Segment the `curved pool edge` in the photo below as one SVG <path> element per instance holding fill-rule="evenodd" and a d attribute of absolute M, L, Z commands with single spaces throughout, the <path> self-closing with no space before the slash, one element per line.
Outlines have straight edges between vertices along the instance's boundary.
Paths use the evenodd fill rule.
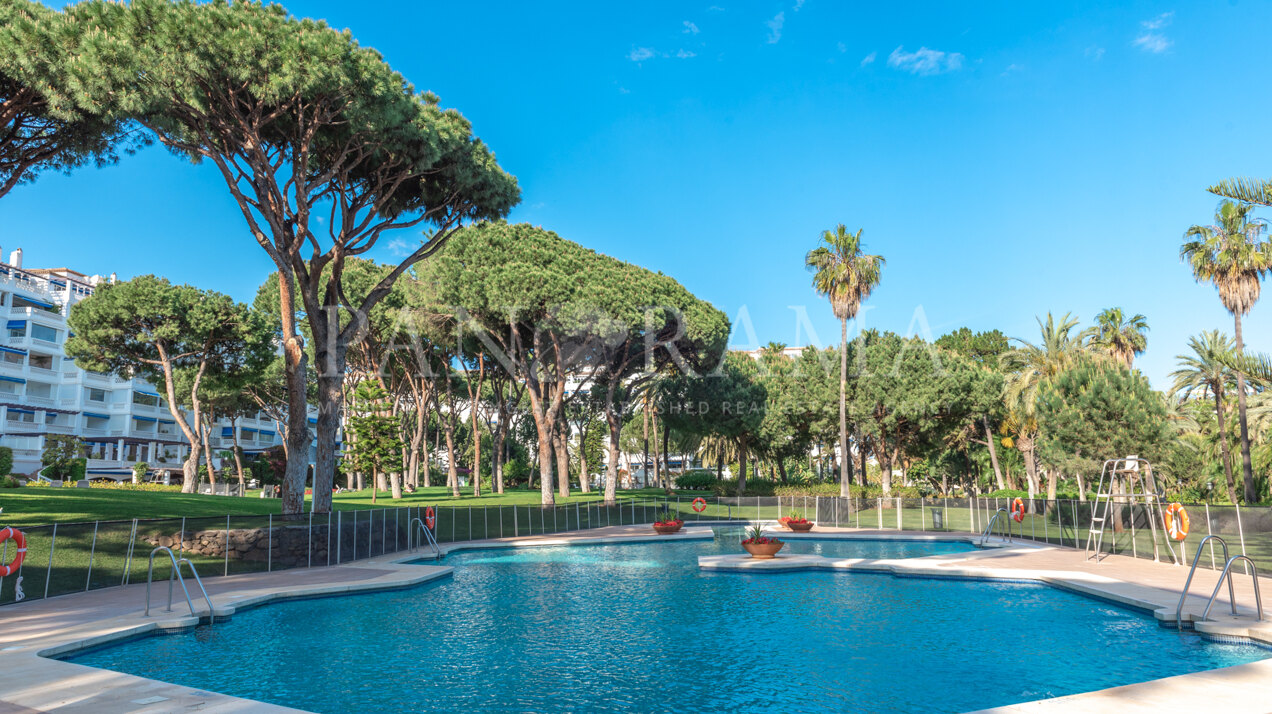
<path fill-rule="evenodd" d="M 67 707 L 99 712 L 156 712 L 195 708 L 216 712 L 294 712 L 299 710 L 95 668 L 50 658 L 172 628 L 189 628 L 198 623 L 194 617 L 178 615 L 139 623 L 141 607 L 119 609 L 118 601 L 130 593 L 134 603 L 142 601 L 138 585 L 66 596 L 32 603 L 30 607 L 9 606 L 0 617 L 0 703 L 39 711 Z M 987 550 L 887 561 L 859 562 L 848 570 L 891 572 L 902 577 L 933 577 L 1037 582 L 1163 617 L 1162 598 L 1140 592 L 1151 587 L 1101 575 L 1054 568 L 993 567 L 995 558 L 1036 557 L 1059 553 L 1081 567 L 1080 552 L 1069 548 L 994 539 Z M 1157 694 L 1169 688 L 1172 705 L 1191 704 L 1205 711 L 1221 701 L 1229 714 L 1266 711 L 1266 701 L 1272 701 L 1272 661 L 1268 660 L 986 710 L 994 712 L 1075 711 L 1140 711 L 1139 702 L 1152 702 L 1154 710 L 1164 706 Z M 239 587 L 249 576 L 212 580 L 213 611 L 219 616 L 292 598 L 325 597 L 411 587 L 451 574 L 452 567 L 419 564 L 419 556 L 398 553 L 340 566 L 309 571 L 282 571 L 270 575 L 280 583 L 257 589 Z M 492 548 L 576 545 L 710 539 L 711 529 L 693 527 L 673 536 L 659 536 L 639 528 L 623 527 L 571 534 L 453 544 L 446 552 Z M 810 534 L 783 534 L 783 538 L 979 541 L 977 534 L 915 533 L 826 529 Z M 1272 622 L 1255 625 L 1231 619 L 1196 624 L 1199 633 L 1272 645 Z M 39 609 L 57 613 L 73 612 L 75 617 L 47 631 L 31 633 Z M 303 572 L 329 575 L 322 583 L 285 583 Z M 1121 567 L 1133 571 L 1170 566 L 1126 559 Z M 341 574 L 374 569 L 382 574 L 346 583 Z M 22 643 L 15 646 L 13 621 L 26 619 L 25 628 L 15 628 Z M 1174 622 L 1173 600 L 1168 613 Z M 1178 588 L 1169 595 L 1178 600 Z"/>

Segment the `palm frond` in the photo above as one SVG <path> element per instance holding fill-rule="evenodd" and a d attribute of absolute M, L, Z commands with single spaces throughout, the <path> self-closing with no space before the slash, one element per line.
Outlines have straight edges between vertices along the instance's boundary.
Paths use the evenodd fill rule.
<path fill-rule="evenodd" d="M 1226 179 L 1208 188 L 1207 191 L 1216 195 L 1230 199 L 1263 206 L 1272 206 L 1272 181 L 1245 177 Z"/>

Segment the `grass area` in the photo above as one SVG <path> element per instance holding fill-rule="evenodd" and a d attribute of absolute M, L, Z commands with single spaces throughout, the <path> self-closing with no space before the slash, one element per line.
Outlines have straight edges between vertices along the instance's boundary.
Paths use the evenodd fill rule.
<path fill-rule="evenodd" d="M 0 489 L 0 524 L 24 528 L 55 523 L 77 523 L 162 518 L 204 518 L 232 516 L 263 516 L 281 513 L 281 501 L 277 499 L 260 499 L 255 491 L 244 497 L 232 497 L 168 492 L 65 488 L 20 488 L 16 489 Z M 540 492 L 523 489 L 474 497 L 469 493 L 454 499 L 445 487 L 431 487 L 394 501 L 385 491 L 380 493 L 373 504 L 370 490 L 335 494 L 333 502 L 336 510 L 346 510 L 433 505 L 453 505 L 460 506 L 539 505 Z M 662 489 L 645 489 L 636 491 L 620 491 L 619 499 L 665 497 Z M 583 503 L 601 501 L 604 495 L 594 492 L 586 494 L 577 493 L 566 499 L 558 499 L 558 503 Z"/>

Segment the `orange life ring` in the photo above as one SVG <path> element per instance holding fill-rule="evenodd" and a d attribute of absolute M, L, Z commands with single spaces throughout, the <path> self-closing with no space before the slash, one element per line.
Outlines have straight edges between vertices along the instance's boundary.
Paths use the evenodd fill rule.
<path fill-rule="evenodd" d="M 1011 505 L 1011 517 L 1018 523 L 1022 522 L 1026 511 L 1022 498 L 1016 497 Z"/>
<path fill-rule="evenodd" d="M 0 529 L 0 542 L 12 539 L 17 547 L 15 559 L 10 563 L 6 565 L 0 565 L 0 577 L 7 576 L 19 570 L 25 557 L 27 546 L 25 536 L 22 532 L 6 526 L 4 529 Z"/>
<path fill-rule="evenodd" d="M 1177 541 L 1183 541 L 1189 533 L 1190 521 L 1188 514 L 1183 505 L 1177 502 L 1173 502 L 1164 510 L 1164 525 L 1171 538 Z"/>
<path fill-rule="evenodd" d="M 700 513 L 706 508 L 707 504 L 706 500 L 702 497 L 698 497 L 693 500 L 692 505 L 693 510 Z"/>
<path fill-rule="evenodd" d="M 425 509 L 424 521 L 426 526 L 431 530 L 434 529 L 436 521 L 434 509 L 430 506 Z"/>

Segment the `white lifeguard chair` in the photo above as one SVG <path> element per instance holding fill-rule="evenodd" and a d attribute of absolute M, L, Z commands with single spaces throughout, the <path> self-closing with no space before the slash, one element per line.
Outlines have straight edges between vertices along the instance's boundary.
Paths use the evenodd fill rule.
<path fill-rule="evenodd" d="M 1144 506 L 1152 537 L 1154 561 L 1161 561 L 1161 545 L 1169 552 L 1172 562 L 1176 564 L 1181 563 L 1164 531 L 1162 500 L 1164 493 L 1157 486 L 1150 462 L 1133 455 L 1118 459 L 1111 459 L 1104 462 L 1092 509 L 1091 521 L 1085 551 L 1086 559 L 1100 562 L 1107 554 L 1102 549 L 1103 537 L 1111 517 L 1120 517 L 1121 507 L 1132 507 L 1131 520 L 1134 529 L 1134 505 Z M 1135 552 L 1134 538 L 1131 551 Z"/>

